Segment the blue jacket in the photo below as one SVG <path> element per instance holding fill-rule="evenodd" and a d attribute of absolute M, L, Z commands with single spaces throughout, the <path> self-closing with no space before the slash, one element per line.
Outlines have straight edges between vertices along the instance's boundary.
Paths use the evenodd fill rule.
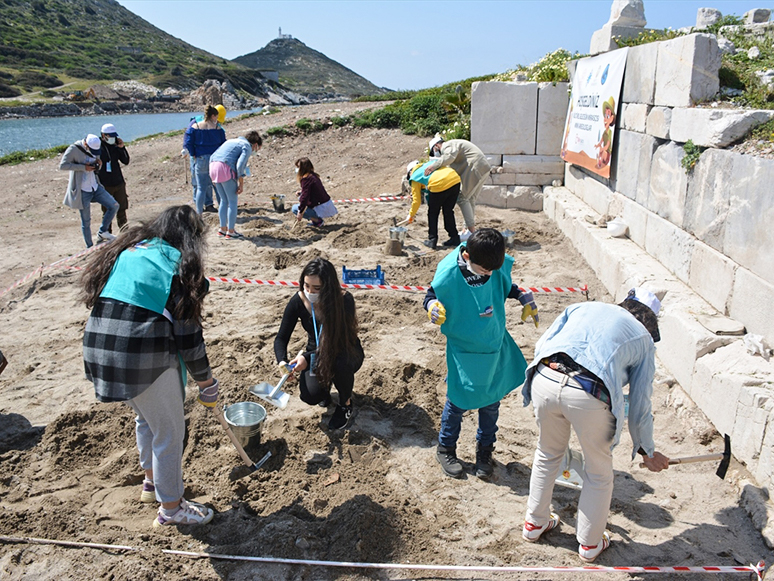
<path fill-rule="evenodd" d="M 640 447 L 651 457 L 654 452 L 652 409 L 651 405 L 652 383 L 655 372 L 655 345 L 650 334 L 642 324 L 623 308 L 616 305 L 594 302 L 569 305 L 536 343 L 534 360 L 527 369 L 527 378 L 523 387 L 524 406 L 528 405 L 531 400 L 531 383 L 540 360 L 561 351 L 602 380 L 610 393 L 611 409 L 616 421 L 616 429 L 613 446 L 619 442 L 624 422 L 624 406 L 623 387 L 629 383 L 629 403 L 628 424 L 633 446 L 632 458 Z"/>
<path fill-rule="evenodd" d="M 222 144 L 211 156 L 210 162 L 222 162 L 227 164 L 234 172 L 237 177 L 240 178 L 245 176 L 248 162 L 252 151 L 252 147 L 248 140 L 242 136 L 238 138 L 231 139 Z"/>
<path fill-rule="evenodd" d="M 186 130 L 184 137 L 184 147 L 192 157 L 199 157 L 213 154 L 226 140 L 225 130 L 220 125 L 215 129 L 199 129 L 194 126 L 197 122 L 192 122 Z"/>

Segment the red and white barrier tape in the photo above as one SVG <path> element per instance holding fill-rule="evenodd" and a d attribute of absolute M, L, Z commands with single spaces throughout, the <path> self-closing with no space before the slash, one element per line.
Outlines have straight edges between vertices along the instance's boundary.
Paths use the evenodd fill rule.
<path fill-rule="evenodd" d="M 553 567 L 529 566 L 468 566 L 391 563 L 377 563 L 326 561 L 264 557 L 257 557 L 211 553 L 201 553 L 173 550 L 161 550 L 166 554 L 202 558 L 282 564 L 386 570 L 390 569 L 476 572 L 508 572 L 512 573 L 531 572 L 558 573 L 612 573 L 619 572 L 631 574 L 648 573 L 737 573 L 756 574 L 758 581 L 762 581 L 766 563 L 760 560 L 757 565 L 739 566 L 675 566 L 667 567 L 645 566 L 580 566 L 576 567 L 566 566 Z"/>
<path fill-rule="evenodd" d="M 333 200 L 334 203 L 342 203 L 365 202 L 376 202 L 393 201 L 397 201 L 404 200 L 410 198 L 407 196 L 384 196 L 383 197 L 361 198 L 349 199 Z"/>
<path fill-rule="evenodd" d="M 206 278 L 212 282 L 222 282 L 227 283 L 266 286 L 293 287 L 299 287 L 298 281 L 280 281 L 270 280 L 248 279 L 224 277 L 210 277 Z M 390 290 L 421 292 L 425 292 L 431 287 L 425 286 L 397 285 L 387 284 L 363 284 L 341 283 L 341 288 L 376 290 Z M 520 287 L 521 292 L 531 291 L 535 293 L 585 293 L 589 290 L 586 284 L 578 288 L 570 287 Z"/>

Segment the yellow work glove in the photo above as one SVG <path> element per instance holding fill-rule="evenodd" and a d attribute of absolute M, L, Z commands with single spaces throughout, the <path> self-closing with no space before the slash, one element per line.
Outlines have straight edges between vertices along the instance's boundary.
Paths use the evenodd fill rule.
<path fill-rule="evenodd" d="M 434 300 L 429 303 L 427 313 L 429 320 L 433 323 L 440 326 L 446 321 L 446 310 L 443 304 L 439 300 Z"/>
<path fill-rule="evenodd" d="M 535 302 L 533 292 L 529 291 L 520 295 L 518 299 L 523 306 L 521 317 L 522 322 L 525 322 L 531 315 L 536 328 L 539 326 L 538 308 Z"/>

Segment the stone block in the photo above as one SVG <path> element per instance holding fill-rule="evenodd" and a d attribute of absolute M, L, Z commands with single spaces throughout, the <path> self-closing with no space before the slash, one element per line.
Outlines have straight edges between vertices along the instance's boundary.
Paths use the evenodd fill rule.
<path fill-rule="evenodd" d="M 599 214 L 607 214 L 613 193 L 607 186 L 590 175 L 581 173 L 574 185 L 575 185 L 575 194 L 586 204 Z"/>
<path fill-rule="evenodd" d="M 692 236 L 670 222 L 653 214 L 648 217 L 645 245 L 646 251 L 661 263 L 680 280 L 687 284 L 689 279 L 691 261 L 695 239 Z"/>
<path fill-rule="evenodd" d="M 520 155 L 503 155 L 502 160 L 503 172 L 541 174 L 548 174 L 555 175 L 564 173 L 565 164 L 561 157 L 557 156 L 544 156 L 538 155 L 534 156 Z"/>
<path fill-rule="evenodd" d="M 648 114 L 646 125 L 646 133 L 660 139 L 670 139 L 670 133 L 672 109 L 667 107 L 653 107 Z"/>
<path fill-rule="evenodd" d="M 768 375 L 769 381 L 760 385 L 753 377 L 745 376 L 739 379 L 743 382 L 740 388 L 733 431 L 729 434 L 735 443 L 734 456 L 750 465 L 759 462 L 767 429 L 774 418 L 774 370 L 769 369 L 760 374 L 764 377 Z M 728 361 L 734 365 L 733 370 L 738 370 L 746 365 L 756 366 L 766 362 L 760 358 L 754 357 L 744 351 L 740 340 L 730 345 L 721 349 L 725 350 L 735 347 L 741 352 L 736 360 Z M 754 368 L 747 367 L 748 374 Z"/>
<path fill-rule="evenodd" d="M 719 10 L 712 8 L 698 8 L 697 14 L 695 28 L 705 28 L 718 22 L 722 19 L 722 14 Z"/>
<path fill-rule="evenodd" d="M 605 24 L 602 28 L 594 32 L 591 39 L 589 54 L 594 55 L 619 48 L 613 37 L 620 37 L 626 39 L 636 37 L 646 29 L 641 27 L 621 26 L 617 25 Z"/>
<path fill-rule="evenodd" d="M 510 209 L 515 209 L 532 212 L 539 212 L 543 210 L 543 193 L 541 187 L 529 186 L 508 186 L 506 192 L 506 207 Z"/>
<path fill-rule="evenodd" d="M 477 82 L 472 84 L 471 101 L 471 131 L 472 141 L 486 154 L 535 154 L 535 148 L 537 125 L 538 83 Z"/>
<path fill-rule="evenodd" d="M 719 80 L 718 75 L 721 59 L 716 37 L 708 34 L 691 34 L 658 43 L 658 56 L 656 73 L 654 105 L 677 107 L 690 107 L 699 102 L 713 98 L 719 90 Z"/>
<path fill-rule="evenodd" d="M 757 8 L 759 9 L 754 9 L 747 12 L 743 15 L 743 24 L 753 24 L 764 23 L 768 22 L 770 18 L 771 10 L 769 9 Z"/>
<path fill-rule="evenodd" d="M 476 204 L 493 207 L 504 208 L 506 207 L 506 186 L 494 185 L 484 185 L 481 190 L 476 200 Z"/>
<path fill-rule="evenodd" d="M 677 297 L 678 305 L 674 304 L 676 298 L 673 293 L 668 293 L 664 301 L 671 301 L 673 307 L 665 308 L 659 318 L 660 342 L 656 344 L 658 357 L 693 400 L 700 396 L 706 387 L 703 378 L 694 376 L 696 364 L 700 358 L 733 341 L 731 337 L 719 337 L 710 332 L 697 321 L 693 313 L 699 312 L 708 313 L 713 311 L 695 295 L 691 294 Z"/>
<path fill-rule="evenodd" d="M 774 184 L 774 160 L 733 153 L 731 157 L 732 161 L 732 174 L 734 186 L 729 195 L 729 210 L 725 223 L 725 232 L 722 251 L 725 255 L 770 283 L 774 285 L 774 272 L 772 254 L 774 246 L 774 205 L 772 201 L 772 184 Z M 770 312 L 774 313 L 774 309 L 769 308 Z"/>
<path fill-rule="evenodd" d="M 650 106 L 640 103 L 623 103 L 621 117 L 622 128 L 627 130 L 641 133 L 645 133 Z"/>
<path fill-rule="evenodd" d="M 526 186 L 543 186 L 552 185 L 553 181 L 558 179 L 562 180 L 562 173 L 560 172 L 554 174 L 529 174 L 525 173 L 511 174 L 510 175 L 515 176 L 515 185 Z"/>
<path fill-rule="evenodd" d="M 488 177 L 484 185 L 517 185 L 517 174 L 513 173 L 491 173 Z"/>
<path fill-rule="evenodd" d="M 556 215 L 556 199 L 558 191 L 563 191 L 568 195 L 573 195 L 562 186 L 556 187 L 552 186 L 543 187 L 543 211 L 549 219 L 556 221 L 555 217 Z"/>
<path fill-rule="evenodd" d="M 488 154 L 484 156 L 491 167 L 497 167 L 502 165 L 502 154 Z"/>
<path fill-rule="evenodd" d="M 653 155 L 659 143 L 653 136 L 622 130 L 618 134 L 618 141 L 615 145 L 616 151 L 613 162 L 616 181 L 616 190 L 641 204 L 646 205 L 649 189 L 650 174 Z"/>
<path fill-rule="evenodd" d="M 650 190 L 646 205 L 647 209 L 670 221 L 681 228 L 683 223 L 688 177 L 681 163 L 685 153 L 684 149 L 670 140 L 656 149 L 652 161 L 650 179 Z"/>
<path fill-rule="evenodd" d="M 729 316 L 745 325 L 747 332 L 764 336 L 769 344 L 774 346 L 774 310 L 772 306 L 774 302 L 774 285 L 766 281 L 744 268 L 737 268 L 729 310 Z"/>
<path fill-rule="evenodd" d="M 537 129 L 536 150 L 537 155 L 544 155 L 557 156 L 560 152 L 569 101 L 569 83 L 562 82 L 560 83 L 540 83 L 538 93 Z"/>
<path fill-rule="evenodd" d="M 647 23 L 645 16 L 643 0 L 614 0 L 611 7 L 611 15 L 608 24 L 615 25 L 644 28 Z"/>
<path fill-rule="evenodd" d="M 654 104 L 656 69 L 658 57 L 658 43 L 650 43 L 629 48 L 627 55 L 627 61 L 623 84 L 623 103 L 642 103 L 650 105 Z"/>
<path fill-rule="evenodd" d="M 643 207 L 632 200 L 618 193 L 613 196 L 619 206 L 621 206 L 620 215 L 628 227 L 628 237 L 641 248 L 645 249 L 645 244 L 647 221 L 649 212 Z"/>
<path fill-rule="evenodd" d="M 728 304 L 732 293 L 737 265 L 725 256 L 700 241 L 695 241 L 689 276 L 689 286 L 722 314 L 728 314 Z"/>
<path fill-rule="evenodd" d="M 703 153 L 689 178 L 684 217 L 683 228 L 697 238 L 722 253 L 726 222 L 730 208 L 731 192 L 739 191 L 736 181 L 739 177 L 732 175 L 734 153 L 722 150 L 710 149 Z"/>
<path fill-rule="evenodd" d="M 694 144 L 703 147 L 724 148 L 743 137 L 750 129 L 771 119 L 774 115 L 774 111 L 762 110 L 754 110 L 746 111 L 727 109 L 690 108 L 674 108 L 672 112 L 670 132 L 670 139 L 682 143 L 692 140 Z"/>

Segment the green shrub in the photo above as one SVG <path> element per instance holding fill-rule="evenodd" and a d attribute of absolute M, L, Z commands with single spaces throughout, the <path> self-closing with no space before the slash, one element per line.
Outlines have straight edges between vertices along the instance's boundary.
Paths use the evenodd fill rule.
<path fill-rule="evenodd" d="M 613 39 L 619 47 L 628 47 L 637 46 L 654 42 L 672 39 L 685 35 L 685 33 L 674 30 L 670 28 L 665 29 L 648 29 L 639 33 L 636 37 L 630 38 L 623 38 L 619 36 L 614 36 Z"/>
<path fill-rule="evenodd" d="M 331 118 L 332 124 L 336 127 L 341 127 L 345 126 L 350 123 L 350 116 L 336 116 Z"/>
<path fill-rule="evenodd" d="M 305 133 L 309 133 L 312 129 L 312 123 L 308 118 L 303 118 L 296 121 L 295 126 L 297 128 Z"/>
<path fill-rule="evenodd" d="M 288 135 L 288 131 L 285 127 L 281 126 L 276 126 L 268 129 L 267 131 L 267 135 L 275 137 L 282 137 Z"/>
<path fill-rule="evenodd" d="M 16 97 L 21 95 L 23 93 L 19 89 L 10 86 L 4 83 L 0 82 L 0 97 L 6 98 L 9 97 Z"/>
<path fill-rule="evenodd" d="M 33 160 L 52 158 L 62 153 L 67 149 L 68 145 L 61 145 L 55 147 L 39 150 L 31 150 L 23 152 L 16 152 L 0 157 L 0 165 L 15 165 L 29 161 L 35 161 Z"/>
<path fill-rule="evenodd" d="M 681 165 L 685 169 L 686 173 L 691 173 L 699 160 L 700 156 L 706 149 L 706 148 L 695 145 L 692 140 L 688 140 L 683 147 L 685 154 L 681 161 Z"/>
<path fill-rule="evenodd" d="M 35 86 L 50 88 L 62 85 L 63 83 L 56 76 L 34 71 L 23 71 L 16 76 L 17 83 L 27 88 L 31 88 Z"/>
<path fill-rule="evenodd" d="M 725 15 L 716 23 L 711 25 L 706 28 L 706 32 L 717 35 L 722 27 L 732 25 L 738 25 L 743 23 L 743 19 L 735 15 Z"/>

